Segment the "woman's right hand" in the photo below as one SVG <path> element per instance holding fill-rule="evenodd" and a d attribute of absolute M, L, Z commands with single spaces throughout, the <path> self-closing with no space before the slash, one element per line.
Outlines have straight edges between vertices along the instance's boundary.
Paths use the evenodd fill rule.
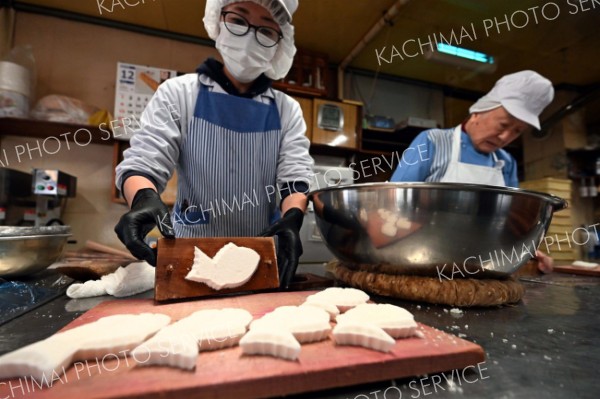
<path fill-rule="evenodd" d="M 168 207 L 162 201 L 158 193 L 153 188 L 144 188 L 137 191 L 132 202 L 131 210 L 122 216 L 115 228 L 115 232 L 121 241 L 136 258 L 143 260 L 154 266 L 156 265 L 156 251 L 149 247 L 144 241 L 145 236 L 156 226 L 164 237 L 169 238 L 175 238 Z"/>

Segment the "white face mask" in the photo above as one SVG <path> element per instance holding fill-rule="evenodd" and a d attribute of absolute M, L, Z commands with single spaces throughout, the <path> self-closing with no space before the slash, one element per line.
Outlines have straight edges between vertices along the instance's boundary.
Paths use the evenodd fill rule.
<path fill-rule="evenodd" d="M 278 45 L 268 48 L 263 46 L 258 43 L 255 37 L 254 31 L 250 30 L 245 36 L 237 36 L 228 31 L 223 22 L 220 22 L 220 32 L 216 41 L 216 47 L 220 53 L 227 69 L 237 80 L 243 83 L 248 83 L 256 79 L 263 73 L 271 68 L 271 63 L 275 55 Z"/>

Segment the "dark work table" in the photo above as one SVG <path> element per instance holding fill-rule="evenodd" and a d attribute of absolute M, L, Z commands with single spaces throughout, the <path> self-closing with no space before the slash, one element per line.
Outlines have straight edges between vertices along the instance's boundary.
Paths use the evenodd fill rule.
<path fill-rule="evenodd" d="M 350 380 L 345 388 L 293 396 L 287 398 L 386 399 L 411 398 L 446 398 L 450 397 L 471 398 L 600 398 L 600 373 L 597 368 L 600 361 L 600 278 L 554 273 L 549 275 L 521 278 L 527 292 L 519 305 L 496 308 L 463 308 L 462 312 L 450 311 L 451 307 L 401 301 L 380 297 L 372 297 L 377 302 L 388 302 L 404 307 L 414 314 L 417 321 L 477 343 L 485 349 L 486 361 L 477 368 L 449 371 L 445 373 L 356 386 Z M 0 326 L 0 355 L 28 344 L 46 338 L 97 304 L 114 298 L 106 297 L 72 300 L 62 295 L 27 313 Z M 299 271 L 325 275 L 323 264 L 300 265 Z M 154 293 L 150 291 L 133 298 L 151 298 Z"/>

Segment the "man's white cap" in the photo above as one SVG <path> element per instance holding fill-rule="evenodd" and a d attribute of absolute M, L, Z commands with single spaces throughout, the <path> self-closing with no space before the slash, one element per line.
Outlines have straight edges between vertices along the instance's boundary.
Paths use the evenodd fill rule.
<path fill-rule="evenodd" d="M 474 104 L 469 109 L 469 113 L 485 112 L 502 106 L 509 113 L 516 118 L 540 130 L 540 125 L 539 116 L 547 105 L 553 100 L 554 94 L 554 90 L 551 82 L 536 72 L 530 70 L 526 70 L 507 75 L 498 80 L 490 92 L 483 96 Z"/>
<path fill-rule="evenodd" d="M 220 21 L 222 8 L 230 4 L 245 1 L 250 1 L 260 5 L 269 10 L 276 22 L 280 25 L 282 32 L 284 38 L 280 41 L 274 57 L 271 63 L 271 69 L 265 72 L 265 75 L 274 80 L 279 80 L 286 76 L 292 65 L 294 56 L 296 52 L 296 48 L 294 44 L 294 29 L 291 23 L 293 13 L 298 9 L 298 0 L 207 0 L 203 22 L 206 30 L 211 39 L 216 40 L 220 32 Z"/>

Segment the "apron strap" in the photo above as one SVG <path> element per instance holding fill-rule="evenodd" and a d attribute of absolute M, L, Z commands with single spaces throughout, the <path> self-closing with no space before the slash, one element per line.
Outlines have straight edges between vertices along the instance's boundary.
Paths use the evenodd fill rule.
<path fill-rule="evenodd" d="M 453 133 L 452 146 L 450 161 L 452 163 L 458 163 L 460 158 L 461 133 L 462 129 L 460 125 L 455 128 L 455 129 Z"/>

